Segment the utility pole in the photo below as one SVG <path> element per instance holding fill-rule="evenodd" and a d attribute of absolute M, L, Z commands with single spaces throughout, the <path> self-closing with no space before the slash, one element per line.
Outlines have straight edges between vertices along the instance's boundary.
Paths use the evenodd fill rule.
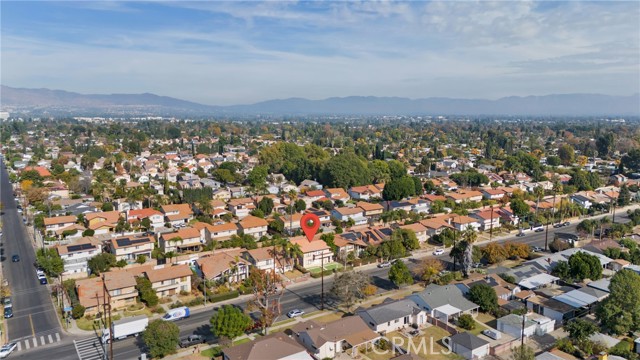
<path fill-rule="evenodd" d="M 525 330 L 525 323 L 527 311 L 525 307 L 525 311 L 523 312 L 522 319 L 523 317 L 522 324 L 521 342 L 521 346 L 523 347 L 524 346 Z"/>
<path fill-rule="evenodd" d="M 491 215 L 490 232 L 490 241 L 492 240 L 493 230 L 493 218 L 494 208 L 492 204 L 491 207 Z"/>
<path fill-rule="evenodd" d="M 324 310 L 324 250 L 322 250 L 321 259 L 321 310 Z"/>
<path fill-rule="evenodd" d="M 104 322 L 109 326 L 110 331 L 109 332 L 110 339 L 109 340 L 109 360 L 113 360 L 113 349 L 114 335 L 112 329 L 111 323 L 112 319 L 111 314 L 111 294 L 109 294 L 109 301 L 106 300 L 106 295 L 108 291 L 106 285 L 105 275 L 102 273 L 103 287 L 103 298 L 105 310 L 105 317 L 107 317 L 108 322 Z M 108 317 L 106 316 L 108 311 Z M 105 358 L 106 356 L 106 350 L 105 352 Z"/>
<path fill-rule="evenodd" d="M 548 237 L 549 225 L 550 221 L 548 220 L 547 220 L 545 236 L 545 246 L 544 250 L 547 251 L 548 249 Z M 556 192 L 554 189 L 554 195 L 552 209 L 552 217 L 551 222 L 555 221 L 555 204 L 556 196 Z"/>

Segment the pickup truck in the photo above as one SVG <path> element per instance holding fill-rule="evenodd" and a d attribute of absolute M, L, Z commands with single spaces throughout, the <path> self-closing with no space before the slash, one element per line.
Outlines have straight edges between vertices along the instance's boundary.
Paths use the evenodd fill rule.
<path fill-rule="evenodd" d="M 181 348 L 185 348 L 196 344 L 206 343 L 206 339 L 204 336 L 200 335 L 189 335 L 189 336 L 180 340 L 179 345 Z"/>

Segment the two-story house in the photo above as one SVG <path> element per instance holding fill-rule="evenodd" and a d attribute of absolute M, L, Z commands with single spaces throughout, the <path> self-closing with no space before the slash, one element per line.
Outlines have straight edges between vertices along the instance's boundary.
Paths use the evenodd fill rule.
<path fill-rule="evenodd" d="M 73 225 L 77 222 L 77 217 L 72 215 L 68 216 L 62 216 L 45 218 L 44 220 L 45 232 L 49 234 L 53 234 L 60 229 L 66 228 Z"/>
<path fill-rule="evenodd" d="M 149 236 L 124 236 L 111 239 L 109 243 L 109 251 L 116 256 L 116 260 L 125 260 L 131 263 L 136 261 L 137 257 L 142 255 L 149 259 L 156 243 L 153 238 Z"/>
<path fill-rule="evenodd" d="M 63 279 L 81 278 L 89 276 L 88 260 L 102 252 L 102 249 L 99 241 L 94 238 L 85 237 L 71 244 L 65 245 L 59 245 L 55 247 L 58 254 L 64 263 L 64 272 L 61 274 Z"/>
<path fill-rule="evenodd" d="M 427 241 L 429 237 L 427 233 L 427 228 L 423 225 L 419 223 L 414 223 L 412 224 L 404 225 L 400 226 L 401 229 L 410 230 L 414 232 L 418 240 L 418 241 L 422 243 Z"/>
<path fill-rule="evenodd" d="M 452 200 L 456 203 L 459 204 L 464 202 L 468 202 L 472 201 L 477 202 L 481 201 L 483 198 L 483 193 L 473 190 L 459 190 L 459 191 L 446 194 L 447 198 Z"/>
<path fill-rule="evenodd" d="M 488 210 L 481 210 L 470 214 L 470 218 L 471 217 L 478 220 L 480 224 L 479 229 L 483 231 L 488 231 L 492 230 L 494 231 L 500 227 L 500 216 L 497 211 L 499 209 L 490 209 Z"/>
<path fill-rule="evenodd" d="M 169 266 L 165 265 L 159 265 L 145 270 L 144 273 L 151 283 L 153 291 L 154 290 L 159 298 L 162 298 L 178 294 L 181 292 L 191 293 L 191 278 L 193 274 L 189 266 L 185 264 Z"/>
<path fill-rule="evenodd" d="M 314 202 L 322 200 L 328 199 L 326 193 L 322 190 L 308 190 L 300 199 L 304 200 L 307 207 L 308 208 L 312 206 Z"/>
<path fill-rule="evenodd" d="M 161 208 L 163 213 L 165 217 L 165 221 L 173 226 L 186 224 L 193 219 L 193 212 L 191 206 L 188 204 L 173 204 L 169 205 L 162 205 Z"/>
<path fill-rule="evenodd" d="M 234 235 L 238 235 L 238 227 L 236 223 L 221 223 L 213 225 L 202 222 L 197 222 L 192 225 L 200 232 L 201 240 L 205 243 L 212 241 L 219 241 L 226 240 L 230 238 Z"/>
<path fill-rule="evenodd" d="M 325 195 L 328 199 L 334 202 L 336 201 L 340 201 L 343 203 L 345 203 L 350 200 L 350 197 L 346 191 L 342 188 L 327 188 L 329 189 L 324 189 Z"/>
<path fill-rule="evenodd" d="M 331 216 L 341 222 L 346 222 L 352 220 L 355 226 L 366 225 L 368 221 L 364 214 L 364 210 L 359 207 L 340 207 L 338 208 L 334 208 L 331 213 Z"/>
<path fill-rule="evenodd" d="M 282 273 L 293 270 L 293 262 L 288 259 L 283 258 L 282 253 L 274 252 L 272 247 L 263 247 L 242 252 L 242 258 L 246 259 L 250 264 L 259 270 L 271 272 Z"/>
<path fill-rule="evenodd" d="M 241 281 L 245 279 L 249 276 L 249 261 L 241 257 L 242 252 L 234 249 L 233 251 L 217 252 L 215 254 L 201 257 L 195 261 L 205 279 L 216 281 L 225 280 L 233 283 Z"/>
<path fill-rule="evenodd" d="M 382 189 L 375 185 L 366 185 L 362 186 L 352 187 L 347 191 L 350 197 L 355 200 L 363 200 L 368 201 L 374 199 L 378 199 L 382 198 Z"/>
<path fill-rule="evenodd" d="M 184 227 L 186 228 L 181 228 L 173 232 L 165 233 L 161 234 L 159 238 L 159 246 L 164 253 L 172 252 L 179 253 L 189 251 L 200 251 L 203 242 L 200 237 L 200 231 L 192 227 Z"/>
<path fill-rule="evenodd" d="M 291 238 L 290 241 L 293 244 L 298 244 L 303 255 L 298 256 L 298 264 L 305 268 L 320 267 L 324 262 L 324 265 L 333 262 L 333 253 L 328 245 L 322 239 L 315 239 L 311 242 L 304 236 Z"/>
<path fill-rule="evenodd" d="M 121 213 L 118 211 L 110 211 L 106 212 L 98 212 L 85 214 L 84 216 L 87 228 L 93 230 L 95 235 L 102 234 L 106 234 L 110 232 L 113 232 L 117 225 L 119 220 L 121 217 Z"/>
<path fill-rule="evenodd" d="M 241 198 L 239 199 L 233 199 L 229 200 L 228 204 L 228 208 L 231 213 L 238 218 L 242 219 L 248 216 L 252 210 L 256 208 L 253 199 L 249 198 Z"/>
<path fill-rule="evenodd" d="M 130 222 L 138 222 L 142 223 L 143 219 L 149 219 L 149 222 L 152 229 L 155 229 L 164 226 L 164 215 L 160 212 L 154 209 L 148 208 L 144 208 L 146 209 L 129 210 L 127 214 L 127 220 Z"/>
<path fill-rule="evenodd" d="M 239 229 L 242 233 L 246 235 L 250 235 L 258 239 L 263 236 L 267 234 L 268 222 L 264 219 L 253 216 L 247 216 L 238 223 Z"/>
<path fill-rule="evenodd" d="M 361 201 L 356 204 L 356 207 L 361 208 L 364 212 L 364 216 L 368 219 L 375 221 L 381 216 L 385 208 L 381 204 L 377 203 L 370 203 Z"/>
<path fill-rule="evenodd" d="M 484 199 L 491 200 L 500 200 L 505 197 L 505 193 L 504 191 L 500 189 L 484 188 L 485 189 L 481 189 L 481 192 L 484 198 Z"/>
<path fill-rule="evenodd" d="M 138 292 L 135 287 L 136 283 L 135 277 L 132 273 L 122 270 L 105 272 L 101 277 L 76 280 L 76 291 L 80 304 L 84 306 L 86 315 L 94 315 L 105 310 L 103 307 L 105 297 L 109 303 L 112 310 L 118 310 L 136 303 Z"/>

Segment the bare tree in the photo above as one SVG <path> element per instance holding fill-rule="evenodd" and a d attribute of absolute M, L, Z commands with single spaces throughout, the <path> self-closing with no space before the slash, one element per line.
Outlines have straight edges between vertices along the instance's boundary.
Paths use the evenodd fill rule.
<path fill-rule="evenodd" d="M 253 299 L 248 305 L 249 310 L 257 309 L 260 313 L 260 323 L 262 328 L 263 334 L 267 334 L 268 328 L 272 325 L 274 321 L 281 313 L 281 308 L 280 303 L 285 290 L 285 285 L 279 275 L 274 272 L 252 268 L 249 275 L 249 281 L 252 287 Z"/>
<path fill-rule="evenodd" d="M 359 271 L 349 271 L 338 275 L 337 273 L 331 291 L 332 294 L 344 303 L 345 303 L 349 309 L 357 300 L 366 298 L 365 289 L 370 283 L 370 277 L 367 275 Z"/>

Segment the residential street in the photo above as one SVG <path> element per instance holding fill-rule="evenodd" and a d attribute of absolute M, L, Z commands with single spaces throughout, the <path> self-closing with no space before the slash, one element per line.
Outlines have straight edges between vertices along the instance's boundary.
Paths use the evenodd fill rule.
<path fill-rule="evenodd" d="M 320 305 L 320 279 L 312 279 L 306 282 L 289 286 L 282 297 L 282 314 L 284 314 L 293 309 L 300 309 L 308 313 L 317 310 Z M 41 360 L 54 359 L 88 359 L 92 357 L 79 357 L 71 337 L 77 341 L 90 338 L 92 336 L 70 336 L 58 344 L 52 346 L 33 348 L 27 351 L 23 350 L 12 355 L 15 358 Z M 212 309 L 223 304 L 233 304 L 244 306 L 250 297 L 246 296 L 204 307 L 194 309 L 190 318 L 177 322 L 181 331 L 181 336 L 197 333 L 210 336 L 209 321 L 212 314 Z M 138 337 L 115 342 L 113 348 L 115 359 L 138 359 L 143 349 L 143 344 Z M 371 276 L 375 285 L 379 287 L 381 291 L 391 290 L 392 286 L 387 277 L 388 268 L 381 269 L 373 265 L 367 265 L 362 270 Z M 532 246 L 544 247 L 545 232 L 527 232 L 526 236 L 518 238 L 513 235 L 500 237 L 493 240 L 501 243 L 509 240 L 526 243 Z M 558 229 L 549 226 L 549 242 L 553 240 L 554 232 L 574 233 L 579 220 L 573 220 L 570 226 Z M 421 257 L 434 256 L 429 252 L 423 251 L 405 260 L 411 270 L 417 266 Z M 629 221 L 625 211 L 616 212 L 616 221 L 625 222 Z M 333 278 L 330 276 L 325 279 L 325 293 L 330 290 Z M 444 261 L 450 261 L 449 255 L 446 253 L 437 257 Z M 279 320 L 286 319 L 286 315 L 280 315 Z M 479 246 L 487 242 L 478 242 Z"/>
<path fill-rule="evenodd" d="M 50 285 L 40 285 L 35 273 L 35 253 L 31 242 L 27 235 L 21 216 L 17 211 L 12 189 L 6 169 L 2 166 L 0 178 L 0 192 L 1 200 L 4 205 L 2 218 L 3 228 L 1 255 L 2 271 L 4 278 L 8 280 L 11 290 L 11 297 L 13 304 L 13 317 L 6 320 L 6 330 L 9 341 L 22 340 L 25 348 L 28 342 L 29 348 L 38 347 L 58 341 L 62 338 L 64 333 L 61 328 L 49 295 Z M 12 255 L 19 255 L 20 262 L 12 262 Z"/>

